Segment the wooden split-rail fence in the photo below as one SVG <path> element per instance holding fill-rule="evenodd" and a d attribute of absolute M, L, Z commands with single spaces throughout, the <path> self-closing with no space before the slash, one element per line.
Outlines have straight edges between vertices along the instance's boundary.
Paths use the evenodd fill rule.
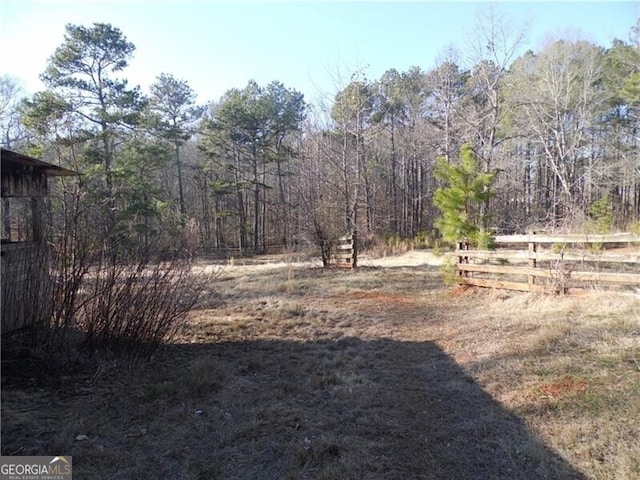
<path fill-rule="evenodd" d="M 356 234 L 354 233 L 339 238 L 332 244 L 329 267 L 334 268 L 347 268 L 351 269 L 357 267 L 357 241 Z"/>
<path fill-rule="evenodd" d="M 457 243 L 455 272 L 459 284 L 511 290 L 551 293 L 566 293 L 570 290 L 619 286 L 640 287 L 640 235 L 629 233 L 599 235 L 591 234 L 551 235 L 531 233 L 526 235 L 495 236 L 496 250 L 472 250 L 463 242 Z"/>

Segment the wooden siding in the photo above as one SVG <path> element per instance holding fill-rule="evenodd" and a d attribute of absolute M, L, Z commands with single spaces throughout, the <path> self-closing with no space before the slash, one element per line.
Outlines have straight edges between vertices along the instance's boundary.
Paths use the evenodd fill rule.
<path fill-rule="evenodd" d="M 45 173 L 32 171 L 22 173 L 7 171 L 3 168 L 1 178 L 1 187 L 2 197 L 42 197 L 47 195 L 47 177 Z"/>
<path fill-rule="evenodd" d="M 51 314 L 51 284 L 49 276 L 49 254 L 43 233 L 42 220 L 44 212 L 44 198 L 48 193 L 47 177 L 77 175 L 77 173 L 3 148 L 1 152 L 1 162 L 2 232 L 0 248 L 1 266 L 1 333 L 8 333 L 24 327 L 49 321 Z"/>
<path fill-rule="evenodd" d="M 42 244 L 35 242 L 21 242 L 23 243 L 4 244 L 0 245 L 0 254 L 2 274 L 1 290 L 2 296 L 2 334 L 14 331 L 29 325 L 39 324 L 49 319 L 51 310 L 50 297 L 51 288 L 48 272 L 47 252 Z"/>

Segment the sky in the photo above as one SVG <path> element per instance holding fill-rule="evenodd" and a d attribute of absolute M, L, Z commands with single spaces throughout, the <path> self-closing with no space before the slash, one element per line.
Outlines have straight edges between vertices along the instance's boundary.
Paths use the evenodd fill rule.
<path fill-rule="evenodd" d="M 520 50 L 540 50 L 548 40 L 557 38 L 582 39 L 607 47 L 617 38 L 627 41 L 640 14 L 640 2 L 601 1 L 597 2 L 496 2 L 376 1 L 370 2 L 252 1 L 91 0 L 76 1 L 34 0 L 0 0 L 0 74 L 17 78 L 26 92 L 31 94 L 44 88 L 39 79 L 48 59 L 63 41 L 65 24 L 91 26 L 94 22 L 109 23 L 118 28 L 137 47 L 128 67 L 121 74 L 132 85 L 140 85 L 145 93 L 160 73 L 167 73 L 187 82 L 197 94 L 200 103 L 218 100 L 229 88 L 242 88 L 252 79 L 264 86 L 275 79 L 305 94 L 307 102 L 314 103 L 333 96 L 338 89 L 345 86 L 354 72 L 360 71 L 373 81 L 392 68 L 403 71 L 414 65 L 428 71 L 454 47 L 459 51 L 459 64 L 470 61 L 469 39 L 473 39 L 477 15 L 492 7 L 507 18 L 514 29 L 528 31 Z"/>

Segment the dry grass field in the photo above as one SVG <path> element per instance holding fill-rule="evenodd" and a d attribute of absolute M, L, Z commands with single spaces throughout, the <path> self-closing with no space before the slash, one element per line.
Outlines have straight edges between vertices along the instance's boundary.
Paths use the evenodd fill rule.
<path fill-rule="evenodd" d="M 640 479 L 640 296 L 636 293 L 595 291 L 578 297 L 554 297 L 486 290 L 467 290 L 443 286 L 437 257 L 414 251 L 404 256 L 366 261 L 355 271 L 324 270 L 314 263 L 289 259 L 260 258 L 223 265 L 177 342 L 163 348 L 149 364 L 131 365 L 105 360 L 69 371 L 32 359 L 31 378 L 6 377 L 2 390 L 2 455 L 73 454 L 74 479 L 606 479 Z"/>

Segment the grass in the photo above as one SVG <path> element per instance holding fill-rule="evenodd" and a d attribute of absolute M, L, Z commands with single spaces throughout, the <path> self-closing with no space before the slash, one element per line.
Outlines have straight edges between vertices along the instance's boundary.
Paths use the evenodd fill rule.
<path fill-rule="evenodd" d="M 306 263 L 269 263 L 270 258 L 224 266 L 211 295 L 192 313 L 179 341 L 161 350 L 150 364 L 133 366 L 113 362 L 88 365 L 69 374 L 59 371 L 32 380 L 9 370 L 2 388 L 2 455 L 73 454 L 75 478 L 108 479 L 405 479 L 530 479 L 534 478 L 629 479 L 640 478 L 640 440 L 633 419 L 640 418 L 640 299 L 630 294 L 597 292 L 581 297 L 546 297 L 530 294 L 443 287 L 438 267 L 405 265 L 386 256 L 379 265 L 365 262 L 357 271 L 327 271 Z"/>

